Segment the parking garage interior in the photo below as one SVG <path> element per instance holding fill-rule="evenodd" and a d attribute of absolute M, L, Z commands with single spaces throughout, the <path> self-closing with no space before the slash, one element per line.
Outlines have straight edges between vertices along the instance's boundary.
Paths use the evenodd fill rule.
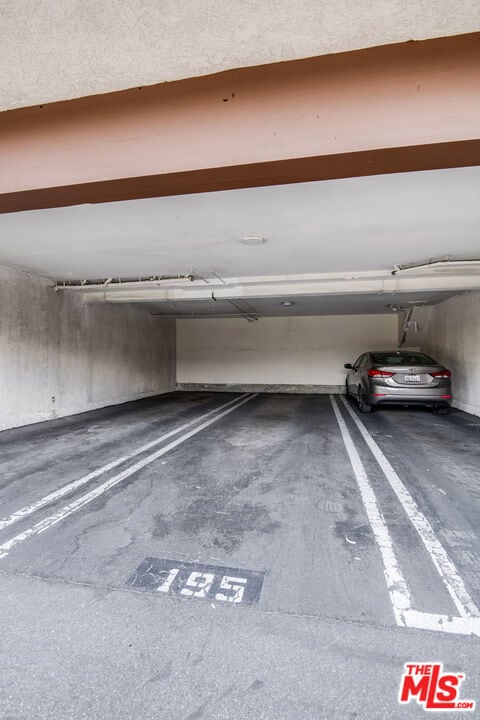
<path fill-rule="evenodd" d="M 337 150 L 346 156 L 333 169 L 321 160 L 333 152 L 315 132 L 315 165 L 298 162 L 305 138 L 281 103 L 292 98 L 297 69 L 260 68 L 235 76 L 190 79 L 188 87 L 152 90 L 135 117 L 131 91 L 50 104 L 45 121 L 38 107 L 10 111 L 0 123 L 8 158 L 0 199 L 0 452 L 1 461 L 0 576 L 3 585 L 6 669 L 3 690 L 8 717 L 69 717 L 101 717 L 255 718 L 417 718 L 416 707 L 397 707 L 397 675 L 405 662 L 423 654 L 467 672 L 469 697 L 478 691 L 478 638 L 480 634 L 479 434 L 480 430 L 480 177 L 475 102 L 456 125 L 440 119 L 426 139 L 428 107 L 415 105 L 418 131 L 388 125 L 389 102 L 379 112 L 382 141 L 406 150 L 398 155 L 375 155 L 374 131 Z M 452 371 L 452 410 L 439 418 L 427 407 L 380 407 L 365 418 L 345 395 L 345 366 L 367 350 L 419 349 Z M 464 81 L 450 84 L 443 44 L 412 50 L 399 45 L 379 73 L 403 78 L 425 75 L 430 102 L 454 86 L 459 106 L 470 97 L 478 66 L 478 36 L 452 41 L 454 69 Z M 185 178 L 185 155 L 158 155 L 156 170 L 169 178 L 138 183 L 152 157 L 134 134 L 135 123 L 172 122 L 178 109 L 176 93 L 186 93 L 191 113 L 178 132 L 189 138 L 188 121 L 218 130 L 219 144 L 209 159 L 199 147 Z M 278 127 L 266 113 L 261 121 L 284 137 L 282 146 L 266 143 L 261 126 L 254 129 L 260 145 L 246 151 L 264 72 L 275 85 L 264 105 L 279 113 Z M 325 92 L 331 87 L 315 65 L 307 65 L 298 108 Z M 239 115 L 209 126 L 212 92 L 223 111 L 237 96 L 222 89 L 239 81 Z M 366 97 L 358 98 L 345 80 L 345 106 L 335 108 L 346 137 L 350 131 L 346 117 L 354 99 L 365 118 Z M 98 178 L 81 156 L 97 152 L 111 123 L 118 133 L 100 157 Z M 376 61 L 366 53 L 355 66 L 368 94 Z M 19 713 L 17 664 L 28 664 L 30 681 Z M 332 83 L 341 82 L 345 59 L 327 61 Z M 234 152 L 226 146 L 231 129 L 240 136 Z M 68 162 L 46 162 L 46 150 L 57 160 L 68 147 Z M 373 678 L 385 699 L 374 707 Z M 114 667 L 109 697 L 100 690 Z M 130 144 L 139 142 L 117 158 L 118 143 Z M 434 158 L 422 148 L 426 141 L 438 148 Z M 107 102 L 112 116 L 96 124 Z"/>
<path fill-rule="evenodd" d="M 477 258 L 479 169 L 459 168 L 189 195 L 28 211 L 1 216 L 2 260 L 10 265 L 2 270 L 3 369 L 2 428 L 19 426 L 179 389 L 219 389 L 340 392 L 345 384 L 344 362 L 352 362 L 367 349 L 397 349 L 405 325 L 407 330 L 402 347 L 421 349 L 442 362 L 454 373 L 454 407 L 479 415 L 480 390 L 477 366 L 480 262 Z M 421 265 L 392 273 L 396 267 L 414 262 Z M 156 276 L 160 263 L 164 274 Z"/>

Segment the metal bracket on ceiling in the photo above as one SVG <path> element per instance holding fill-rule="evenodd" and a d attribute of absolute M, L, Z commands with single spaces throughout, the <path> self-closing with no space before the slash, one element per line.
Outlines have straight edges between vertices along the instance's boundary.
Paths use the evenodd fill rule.
<path fill-rule="evenodd" d="M 398 347 L 402 347 L 406 340 L 408 331 L 413 328 L 414 332 L 419 332 L 420 329 L 417 322 L 413 320 L 413 316 L 416 309 L 428 305 L 427 301 L 415 301 L 406 306 L 401 306 L 389 305 L 394 312 L 406 311 L 406 313 L 399 342 Z"/>
<path fill-rule="evenodd" d="M 192 281 L 194 279 L 199 279 L 206 283 L 206 284 L 210 284 L 208 280 L 202 275 L 198 272 L 192 267 L 191 270 Z"/>
<path fill-rule="evenodd" d="M 225 280 L 223 280 L 223 278 L 215 272 L 213 271 L 211 271 L 212 275 L 213 275 L 223 284 L 227 284 Z"/>
<path fill-rule="evenodd" d="M 242 299 L 242 302 L 245 303 L 252 312 L 248 312 L 243 309 L 232 300 L 230 298 L 225 300 L 238 310 L 243 318 L 247 320 L 247 322 L 256 322 L 258 319 L 255 308 L 249 303 L 244 299 Z"/>
<path fill-rule="evenodd" d="M 407 311 L 402 329 L 401 335 L 399 341 L 399 347 L 403 346 L 406 340 L 407 334 L 412 325 L 412 319 L 415 307 L 410 307 Z M 416 323 L 414 323 L 415 327 L 415 331 L 418 331 L 418 327 Z"/>
<path fill-rule="evenodd" d="M 243 302 L 247 306 L 247 310 L 245 310 L 233 301 L 233 300 L 226 298 L 223 299 L 230 304 L 238 310 L 241 316 L 249 322 L 256 322 L 258 319 L 256 312 L 256 310 L 247 300 L 243 299 L 239 302 Z M 218 298 L 215 297 L 215 291 L 212 289 L 211 298 L 213 301 L 218 302 Z"/>
<path fill-rule="evenodd" d="M 191 269 L 192 277 L 193 280 L 193 276 L 201 280 L 207 284 L 210 284 L 210 280 L 208 279 L 193 268 Z M 211 270 L 207 272 L 209 273 L 204 273 L 211 275 L 225 285 L 227 284 L 226 282 L 219 274 L 212 270 Z"/>

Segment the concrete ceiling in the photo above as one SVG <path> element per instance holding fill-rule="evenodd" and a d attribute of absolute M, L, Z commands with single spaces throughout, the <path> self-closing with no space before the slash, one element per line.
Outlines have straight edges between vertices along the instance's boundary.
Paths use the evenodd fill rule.
<path fill-rule="evenodd" d="M 480 256 L 480 167 L 473 167 L 257 188 L 13 213 L 0 215 L 0 263 L 17 266 L 56 279 L 87 279 L 186 274 L 193 269 L 202 274 L 213 271 L 224 277 L 253 276 L 390 269 L 397 263 L 420 262 L 428 258 L 449 254 L 458 259 Z M 247 246 L 238 241 L 247 235 L 261 235 L 267 240 L 260 246 Z"/>
<path fill-rule="evenodd" d="M 399 302 L 398 295 L 392 294 L 352 294 L 325 296 L 300 297 L 287 295 L 273 298 L 249 298 L 247 302 L 241 299 L 236 299 L 232 303 L 222 299 L 214 301 L 210 300 L 156 303 L 146 303 L 141 305 L 152 314 L 189 318 L 190 317 L 279 317 L 328 315 L 389 314 L 395 312 L 391 306 Z M 423 304 L 435 304 L 451 297 L 457 293 L 449 292 L 417 292 L 402 296 L 401 303 L 406 304 L 415 301 L 419 306 Z M 282 303 L 287 301 L 294 303 L 286 308 Z"/>
<path fill-rule="evenodd" d="M 123 278 L 195 273 L 208 278 L 215 272 L 222 279 L 244 278 L 236 284 L 245 288 L 249 278 L 269 279 L 287 274 L 292 284 L 299 275 L 360 272 L 389 275 L 394 265 L 420 262 L 448 255 L 453 259 L 480 258 L 480 167 L 474 167 L 248 189 L 22 212 L 0 216 L 0 263 L 22 268 L 57 280 Z M 327 295 L 295 298 L 295 305 L 287 309 L 280 305 L 282 299 L 290 299 L 288 288 L 272 291 L 272 297 L 256 298 L 254 291 L 244 295 L 260 314 L 327 314 L 362 312 L 388 312 L 386 305 L 395 300 L 390 290 L 358 294 L 352 283 L 351 294 L 340 285 L 335 299 Z M 213 302 L 205 297 L 208 287 L 196 296 L 170 295 L 182 298 L 180 302 L 147 304 L 146 309 L 180 315 L 237 312 L 227 301 Z M 403 303 L 418 299 L 438 302 L 456 290 L 450 284 L 430 286 L 431 294 L 420 294 L 422 278 L 401 296 Z M 242 245 L 240 239 L 251 234 L 265 237 L 265 244 L 255 246 Z"/>
<path fill-rule="evenodd" d="M 0 110 L 32 105 L 219 72 L 228 69 L 341 52 L 380 45 L 473 32 L 480 30 L 480 6 L 477 0 L 464 0 L 455 4 L 448 0 L 371 0 L 367 3 L 338 0 L 267 0 L 260 2 L 253 0 L 196 0 L 192 2 L 137 0 L 89 0 L 60 2 L 56 0 L 13 0 L 0 4 Z"/>

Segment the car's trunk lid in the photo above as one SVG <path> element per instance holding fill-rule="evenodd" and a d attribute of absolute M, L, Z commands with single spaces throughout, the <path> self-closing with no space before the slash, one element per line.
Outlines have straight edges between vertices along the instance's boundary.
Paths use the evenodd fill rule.
<path fill-rule="evenodd" d="M 440 383 L 440 379 L 435 377 L 431 373 L 442 371 L 442 366 L 438 365 L 430 365 L 426 366 L 414 365 L 409 366 L 401 365 L 375 365 L 375 369 L 379 370 L 386 373 L 392 373 L 394 374 L 385 378 L 386 384 L 397 385 L 404 387 L 437 387 Z"/>

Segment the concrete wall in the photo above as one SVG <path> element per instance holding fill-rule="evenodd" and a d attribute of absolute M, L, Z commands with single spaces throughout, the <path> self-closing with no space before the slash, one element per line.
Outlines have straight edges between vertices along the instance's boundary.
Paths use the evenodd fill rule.
<path fill-rule="evenodd" d="M 480 290 L 462 294 L 449 299 L 437 305 L 417 310 L 414 317 L 419 326 L 419 333 L 410 332 L 407 337 L 408 346 L 418 346 L 422 350 L 444 364 L 452 371 L 453 397 L 453 406 L 476 415 L 480 415 Z"/>
<path fill-rule="evenodd" d="M 76 294 L 54 293 L 46 280 L 0 266 L 0 430 L 54 418 L 169 391 L 175 388 L 175 340 L 174 321 L 157 317 L 127 306 L 85 305 Z"/>
<path fill-rule="evenodd" d="M 0 59 L 1 110 L 213 73 L 228 69 L 340 52 L 380 45 L 473 32 L 480 28 L 480 5 L 477 0 L 414 0 L 370 0 L 366 3 L 347 0 L 197 0 L 188 2 L 139 0 L 81 0 L 10 0 L 1 6 L 0 43 L 3 50 Z"/>
<path fill-rule="evenodd" d="M 394 349 L 397 342 L 397 318 L 393 315 L 341 315 L 282 318 L 262 318 L 253 324 L 241 319 L 177 319 L 177 381 L 179 386 L 204 384 L 244 386 L 267 385 L 293 386 L 296 391 L 303 386 L 326 386 L 325 390 L 338 386 L 343 388 L 345 379 L 344 363 L 354 361 L 362 351 L 373 348 Z"/>

